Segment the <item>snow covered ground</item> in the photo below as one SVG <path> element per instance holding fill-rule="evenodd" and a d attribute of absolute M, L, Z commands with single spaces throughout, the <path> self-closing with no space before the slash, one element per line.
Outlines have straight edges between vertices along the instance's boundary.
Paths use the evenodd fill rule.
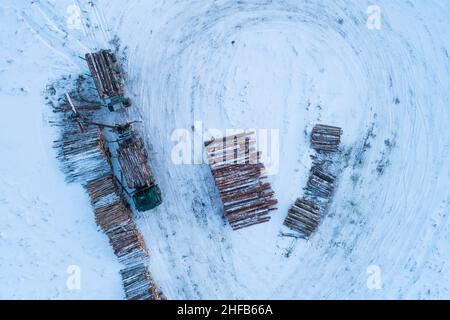
<path fill-rule="evenodd" d="M 169 299 L 271 298 L 278 299 L 337 298 L 345 299 L 450 298 L 450 138 L 450 1 L 332 1 L 294 0 L 192 1 L 158 0 L 113 1 L 49 0 L 25 1 L 2 0 L 0 4 L 0 94 L 1 102 L 0 133 L 1 160 L 0 173 L 0 298 L 77 299 L 121 299 L 123 295 L 118 271 L 120 267 L 104 235 L 97 230 L 87 196 L 79 185 L 66 185 L 50 145 L 56 133 L 48 124 L 50 113 L 42 94 L 47 84 L 64 75 L 88 72 L 80 57 L 87 51 L 112 46 L 109 42 L 117 35 L 128 58 L 126 65 L 127 89 L 134 102 L 136 115 L 143 118 L 142 132 L 149 147 L 152 168 L 164 195 L 163 205 L 137 219 L 150 251 L 150 268 L 158 285 Z M 195 148 L 194 137 L 201 138 L 192 126 L 201 122 L 203 129 L 279 129 L 279 169 L 270 178 L 280 204 L 270 223 L 233 232 L 222 217 L 219 198 L 207 165 L 175 164 L 172 160 L 174 130 L 188 130 Z M 308 241 L 279 236 L 288 208 L 301 193 L 310 167 L 308 133 L 317 121 L 343 127 L 344 169 L 329 213 L 312 239 Z M 67 286 L 69 266 L 79 266 L 82 287 L 78 290 Z M 381 10 L 381 28 L 368 28 L 367 20 L 374 16 L 372 4 Z"/>

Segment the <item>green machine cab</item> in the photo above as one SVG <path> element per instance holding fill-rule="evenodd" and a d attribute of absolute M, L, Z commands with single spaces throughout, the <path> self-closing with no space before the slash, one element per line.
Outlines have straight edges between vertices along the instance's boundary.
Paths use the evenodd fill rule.
<path fill-rule="evenodd" d="M 154 185 L 150 187 L 136 192 L 133 196 L 133 201 L 137 210 L 140 212 L 148 211 L 158 206 L 162 203 L 161 191 L 157 185 Z"/>

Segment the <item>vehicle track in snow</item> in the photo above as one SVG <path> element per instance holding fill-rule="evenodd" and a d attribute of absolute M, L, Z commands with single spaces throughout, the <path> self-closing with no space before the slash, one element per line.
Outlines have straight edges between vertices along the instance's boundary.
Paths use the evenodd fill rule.
<path fill-rule="evenodd" d="M 366 10 L 370 2 L 351 4 L 340 0 L 321 4 L 312 1 L 292 2 L 255 1 L 202 3 L 155 3 L 153 12 L 140 13 L 138 4 L 124 11 L 118 31 L 130 49 L 129 75 L 146 122 L 146 132 L 153 149 L 154 167 L 166 198 L 165 206 L 145 217 L 150 246 L 168 234 L 167 245 L 189 255 L 186 262 L 190 267 L 181 268 L 172 252 L 162 258 L 172 262 L 159 264 L 154 271 L 172 295 L 174 288 L 198 284 L 195 295 L 178 294 L 174 296 L 193 298 L 259 297 L 310 298 L 374 297 L 406 297 L 418 278 L 424 277 L 426 259 L 435 244 L 428 234 L 436 232 L 430 224 L 430 210 L 443 225 L 449 224 L 441 206 L 448 196 L 444 190 L 448 184 L 444 161 L 449 150 L 439 138 L 448 115 L 448 76 L 444 73 L 450 63 L 444 53 L 449 44 L 448 39 L 439 36 L 445 28 L 445 7 L 441 19 L 429 19 L 435 14 L 405 2 L 394 5 L 382 1 L 382 30 L 369 30 L 366 26 Z M 195 197 L 209 206 L 212 181 L 201 167 L 175 166 L 169 161 L 172 143 L 168 140 L 174 128 L 191 128 L 194 120 L 202 120 L 206 128 L 280 128 L 281 154 L 290 156 L 282 160 L 279 174 L 271 177 L 280 202 L 280 209 L 268 225 L 233 233 L 228 226 L 223 227 L 218 207 L 204 209 L 209 224 L 198 223 L 189 207 Z M 318 120 L 342 126 L 345 132 L 344 145 L 351 150 L 349 162 L 356 161 L 358 148 L 373 121 L 374 135 L 360 165 L 345 171 L 338 189 L 331 216 L 325 219 L 317 235 L 307 243 L 298 242 L 291 257 L 285 260 L 281 253 L 287 242 L 276 238 L 286 208 L 301 189 L 307 141 L 302 135 L 303 130 Z M 366 286 L 366 268 L 372 264 L 380 265 L 384 285 L 381 291 L 370 291 Z M 205 259 L 217 273 L 226 275 L 225 279 L 206 286 L 215 277 L 202 272 Z M 132 21 L 140 21 L 135 37 L 125 37 Z M 209 234 L 220 234 L 228 244 L 223 247 L 217 238 L 208 239 Z M 165 273 L 183 275 L 189 279 L 181 282 Z M 389 165 L 377 175 L 376 163 Z M 232 259 L 218 262 L 212 257 L 221 255 Z M 290 184 L 289 178 L 297 168 L 295 183 Z M 357 175 L 359 179 L 354 188 L 352 181 Z"/>

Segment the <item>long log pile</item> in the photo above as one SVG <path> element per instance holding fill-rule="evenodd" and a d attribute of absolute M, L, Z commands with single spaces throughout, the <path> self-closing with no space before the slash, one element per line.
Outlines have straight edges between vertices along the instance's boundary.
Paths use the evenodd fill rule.
<path fill-rule="evenodd" d="M 235 230 L 266 222 L 270 220 L 270 212 L 276 209 L 277 200 L 274 197 L 274 193 L 271 188 L 270 183 L 266 182 L 266 176 L 263 175 L 265 167 L 260 161 L 260 153 L 256 151 L 253 133 L 243 133 L 241 134 L 233 135 L 205 142 L 206 151 L 208 159 L 215 182 L 220 194 L 223 204 L 225 215 L 233 229 Z"/>
<path fill-rule="evenodd" d="M 57 151 L 57 157 L 61 162 L 62 169 L 68 181 L 81 183 L 89 195 L 95 214 L 96 223 L 108 237 L 110 244 L 119 260 L 126 268 L 121 271 L 125 293 L 127 299 L 160 299 L 164 297 L 158 291 L 150 273 L 143 263 L 148 257 L 148 251 L 133 219 L 131 211 L 114 176 L 111 160 L 109 158 L 102 132 L 98 126 L 92 124 L 94 119 L 94 114 L 90 108 L 86 110 L 80 109 L 83 119 L 88 121 L 81 125 L 79 115 L 75 116 L 72 109 L 66 107 L 68 102 L 66 101 L 61 105 L 53 107 L 57 117 L 52 123 L 60 129 L 60 137 L 54 142 L 54 146 Z"/>
<path fill-rule="evenodd" d="M 332 172 L 334 158 L 333 155 L 339 149 L 340 137 L 343 133 L 341 128 L 323 125 L 316 125 L 313 129 L 311 137 L 311 147 L 317 151 L 317 155 L 313 156 L 313 161 L 306 187 L 304 189 L 304 196 L 296 200 L 295 204 L 289 209 L 288 215 L 283 224 L 298 232 L 301 237 L 308 238 L 314 233 L 318 226 L 322 217 L 324 216 L 332 199 L 335 187 L 336 177 Z"/>
<path fill-rule="evenodd" d="M 143 187 L 153 185 L 153 176 L 147 161 L 147 155 L 144 148 L 142 140 L 135 136 L 120 142 L 117 154 L 118 160 L 122 169 L 123 174 L 129 188 L 134 189 L 138 189 Z"/>
<path fill-rule="evenodd" d="M 109 50 L 102 50 L 95 53 L 87 53 L 85 57 L 100 97 L 102 99 L 114 97 L 118 96 L 122 96 L 123 92 L 121 76 L 114 56 Z"/>

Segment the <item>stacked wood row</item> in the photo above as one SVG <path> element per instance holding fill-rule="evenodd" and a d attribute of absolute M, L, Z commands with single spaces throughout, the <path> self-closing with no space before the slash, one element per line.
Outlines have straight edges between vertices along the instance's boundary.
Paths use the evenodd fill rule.
<path fill-rule="evenodd" d="M 311 138 L 311 142 L 312 148 L 319 152 L 334 152 L 338 151 L 339 145 L 341 141 L 341 136 L 343 132 L 341 128 L 333 126 L 325 125 L 321 124 L 317 124 L 312 131 Z"/>
<path fill-rule="evenodd" d="M 160 300 L 165 298 L 162 295 L 158 290 L 152 277 L 147 267 L 143 264 L 140 264 L 121 270 L 122 281 L 126 297 L 129 300 Z"/>
<path fill-rule="evenodd" d="M 336 177 L 331 171 L 333 163 L 333 157 L 324 160 L 320 160 L 321 157 L 327 157 L 324 153 L 332 154 L 339 150 L 340 138 L 342 134 L 342 128 L 319 124 L 314 127 L 311 137 L 311 147 L 317 151 L 318 157 L 313 157 L 313 164 L 310 170 L 309 176 L 306 187 L 304 189 L 304 196 L 296 200 L 295 204 L 289 209 L 288 215 L 283 224 L 298 232 L 302 237 L 309 238 L 315 231 L 319 225 L 321 219 L 325 214 L 332 199 L 335 187 Z"/>
<path fill-rule="evenodd" d="M 266 222 L 270 220 L 270 212 L 276 209 L 277 200 L 274 197 L 274 193 L 271 188 L 264 175 L 264 165 L 259 162 L 260 158 L 260 154 L 255 150 L 255 141 L 253 137 L 253 133 L 244 133 L 213 140 L 205 143 L 206 151 L 212 174 L 221 197 L 224 209 L 225 215 L 233 229 L 235 230 Z"/>
<path fill-rule="evenodd" d="M 130 265 L 144 260 L 148 255 L 146 247 L 141 235 L 132 219 L 132 213 L 121 196 L 120 191 L 113 175 L 110 174 L 88 183 L 86 188 L 95 211 L 96 222 L 107 235 L 110 243 L 120 261 L 126 265 Z"/>
<path fill-rule="evenodd" d="M 65 175 L 67 182 L 77 182 L 82 183 L 99 177 L 110 171 L 110 165 L 106 156 L 105 143 L 101 132 L 99 128 L 95 126 L 86 126 L 82 132 L 79 125 L 71 115 L 71 111 L 63 112 L 58 115 L 59 119 L 56 125 L 60 127 L 60 137 L 54 143 L 54 147 L 57 152 L 57 157 L 61 164 L 61 168 Z"/>
<path fill-rule="evenodd" d="M 85 57 L 100 97 L 102 99 L 114 97 L 123 95 L 123 92 L 121 76 L 114 56 L 109 50 L 102 50 L 95 53 L 87 53 Z"/>
<path fill-rule="evenodd" d="M 134 189 L 150 186 L 153 184 L 153 178 L 152 173 L 147 161 L 148 160 L 142 140 L 136 136 L 127 139 L 120 143 L 117 153 L 118 160 L 122 170 L 122 172 L 129 188 Z"/>

